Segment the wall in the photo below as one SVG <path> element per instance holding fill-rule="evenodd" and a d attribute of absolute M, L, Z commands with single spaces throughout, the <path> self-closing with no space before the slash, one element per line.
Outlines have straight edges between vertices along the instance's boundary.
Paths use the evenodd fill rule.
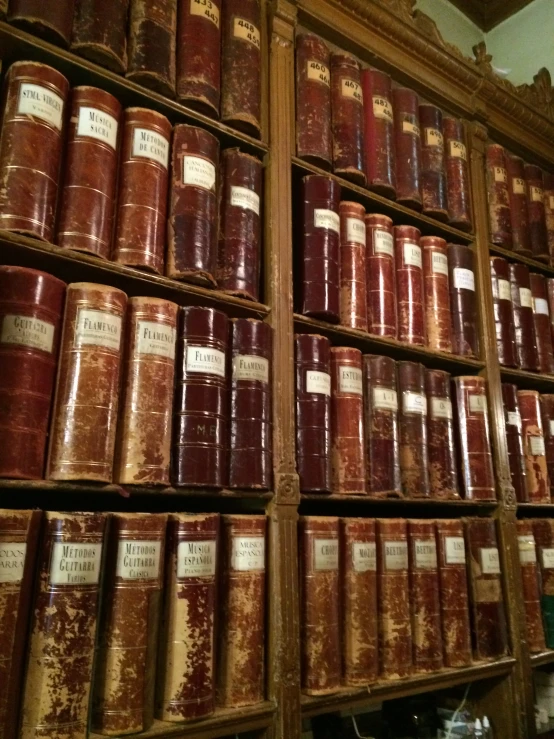
<path fill-rule="evenodd" d="M 418 0 L 416 7 L 434 20 L 444 40 L 455 45 L 467 56 L 473 58 L 472 47 L 486 38 L 482 30 L 447 0 Z"/>

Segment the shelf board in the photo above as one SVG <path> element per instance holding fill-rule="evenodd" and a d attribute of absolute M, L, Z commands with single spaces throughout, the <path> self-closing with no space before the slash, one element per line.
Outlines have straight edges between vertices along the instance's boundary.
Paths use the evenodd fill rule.
<path fill-rule="evenodd" d="M 537 515 L 549 515 L 554 516 L 554 503 L 517 503 L 517 511 L 527 517 Z"/>
<path fill-rule="evenodd" d="M 491 254 L 501 256 L 513 262 L 518 262 L 529 266 L 531 269 L 549 276 L 554 276 L 554 267 L 525 256 L 516 253 L 493 244 L 489 244 L 489 251 Z"/>
<path fill-rule="evenodd" d="M 507 382 L 515 384 L 521 389 L 532 389 L 544 393 L 554 393 L 554 375 L 544 374 L 525 371 L 501 366 L 500 371 L 502 382 Z"/>
<path fill-rule="evenodd" d="M 396 515 L 400 515 L 401 511 L 413 513 L 412 512 L 429 515 L 446 514 L 446 515 L 480 513 L 492 513 L 498 506 L 498 501 L 446 500 L 435 499 L 393 498 L 374 498 L 366 495 L 316 494 L 305 493 L 300 495 L 300 513 L 305 510 L 341 508 L 344 512 L 344 506 L 351 509 L 359 506 L 361 511 L 365 508 L 373 509 L 376 514 L 390 508 Z"/>
<path fill-rule="evenodd" d="M 530 655 L 530 659 L 532 667 L 535 668 L 544 665 L 550 664 L 554 662 L 554 650 L 547 650 L 547 651 L 536 653 Z"/>

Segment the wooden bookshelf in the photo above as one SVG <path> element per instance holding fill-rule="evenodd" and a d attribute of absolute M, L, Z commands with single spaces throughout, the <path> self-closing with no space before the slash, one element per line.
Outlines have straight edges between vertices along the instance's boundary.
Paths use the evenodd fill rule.
<path fill-rule="evenodd" d="M 554 663 L 554 650 L 548 650 L 543 652 L 531 654 L 530 659 L 532 667 L 534 668 Z"/>
<path fill-rule="evenodd" d="M 537 373 L 505 367 L 501 367 L 500 371 L 502 382 L 507 382 L 515 384 L 521 389 L 533 389 L 543 393 L 554 393 L 554 375 Z"/>
<path fill-rule="evenodd" d="M 503 248 L 493 244 L 489 244 L 489 250 L 492 255 L 502 256 L 509 261 L 521 263 L 529 267 L 530 271 L 540 272 L 546 276 L 554 276 L 554 268 L 548 264 Z"/>

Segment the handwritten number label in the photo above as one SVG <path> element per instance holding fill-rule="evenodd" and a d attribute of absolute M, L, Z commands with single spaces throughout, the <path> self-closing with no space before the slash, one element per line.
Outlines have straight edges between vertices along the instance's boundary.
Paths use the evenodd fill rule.
<path fill-rule="evenodd" d="M 191 0 L 190 11 L 191 15 L 195 15 L 203 17 L 211 21 L 218 29 L 220 24 L 220 15 L 219 8 L 210 0 Z"/>

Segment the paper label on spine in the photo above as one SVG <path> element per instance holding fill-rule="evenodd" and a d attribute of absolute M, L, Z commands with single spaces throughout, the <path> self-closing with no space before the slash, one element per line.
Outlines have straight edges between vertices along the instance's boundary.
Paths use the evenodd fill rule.
<path fill-rule="evenodd" d="M 453 536 L 444 536 L 445 554 L 445 558 L 446 564 L 466 564 L 465 542 L 463 537 Z"/>
<path fill-rule="evenodd" d="M 352 563 L 354 571 L 359 572 L 376 571 L 376 542 L 352 542 Z"/>
<path fill-rule="evenodd" d="M 212 347 L 191 346 L 187 346 L 186 365 L 187 372 L 212 374 L 221 377 L 225 377 L 226 372 L 225 361 L 225 353 Z"/>
<path fill-rule="evenodd" d="M 447 398 L 430 397 L 430 414 L 432 418 L 438 418 L 451 419 L 453 418 L 452 405 L 451 401 Z"/>
<path fill-rule="evenodd" d="M 209 190 L 214 189 L 216 180 L 216 170 L 213 163 L 203 158 L 189 155 L 183 157 L 183 184 L 199 187 Z"/>
<path fill-rule="evenodd" d="M 508 300 L 511 302 L 512 299 L 511 294 L 511 290 L 510 281 L 502 279 L 498 279 L 498 295 L 499 299 L 504 300 Z"/>
<path fill-rule="evenodd" d="M 246 41 L 253 45 L 258 51 L 261 47 L 261 37 L 259 29 L 247 20 L 240 18 L 235 18 L 233 25 L 233 34 L 235 38 L 238 38 Z"/>
<path fill-rule="evenodd" d="M 380 230 L 374 230 L 374 250 L 375 254 L 385 254 L 392 257 L 394 248 L 393 236 L 389 232 Z"/>
<path fill-rule="evenodd" d="M 75 347 L 81 347 L 87 345 L 92 345 L 101 346 L 116 351 L 120 349 L 121 338 L 122 318 L 106 312 L 83 308 L 78 310 L 75 332 Z"/>
<path fill-rule="evenodd" d="M 133 132 L 133 137 L 132 156 L 150 159 L 160 164 L 166 169 L 168 168 L 169 154 L 170 145 L 168 140 L 157 132 L 148 129 L 136 127 Z"/>
<path fill-rule="evenodd" d="M 485 395 L 469 394 L 469 409 L 470 413 L 477 413 L 482 414 L 486 413 L 487 409 L 487 399 Z"/>
<path fill-rule="evenodd" d="M 415 120 L 415 117 L 411 117 L 414 119 L 406 118 L 402 121 L 402 129 L 403 133 L 408 133 L 416 136 L 420 136 L 420 130 Z"/>
<path fill-rule="evenodd" d="M 339 392 L 344 393 L 348 393 L 362 395 L 363 391 L 362 376 L 362 372 L 360 369 L 347 365 L 345 366 L 339 365 Z"/>
<path fill-rule="evenodd" d="M 403 409 L 404 413 L 414 413 L 423 415 L 427 415 L 427 400 L 425 395 L 421 393 L 417 393 L 409 391 L 403 391 Z"/>
<path fill-rule="evenodd" d="M 437 559 L 436 544 L 435 540 L 426 539 L 424 540 L 415 540 L 414 545 L 415 564 L 417 569 L 437 569 Z"/>
<path fill-rule="evenodd" d="M 180 579 L 192 577 L 203 577 L 210 578 L 214 577 L 216 569 L 216 560 L 217 544 L 215 540 L 195 540 L 191 541 L 183 541 L 179 542 L 177 552 L 177 578 Z"/>
<path fill-rule="evenodd" d="M 454 282 L 454 287 L 458 289 L 465 289 L 475 291 L 475 279 L 473 271 L 465 268 L 460 268 L 458 267 L 453 270 Z"/>
<path fill-rule="evenodd" d="M 519 556 L 521 564 L 534 563 L 537 561 L 535 540 L 533 535 L 520 535 L 518 538 Z"/>
<path fill-rule="evenodd" d="M 137 353 L 141 354 L 156 355 L 171 359 L 175 359 L 176 330 L 164 324 L 148 321 L 138 321 L 137 328 Z"/>
<path fill-rule="evenodd" d="M 320 62 L 311 60 L 307 62 L 307 79 L 317 81 L 329 86 L 330 86 L 330 72 L 328 67 L 324 64 Z"/>
<path fill-rule="evenodd" d="M 448 275 L 448 261 L 446 255 L 436 252 L 432 252 L 432 270 L 433 274 L 441 274 Z"/>
<path fill-rule="evenodd" d="M 210 0 L 191 0 L 190 7 L 190 11 L 191 15 L 201 16 L 211 21 L 218 29 L 220 24 L 220 12 L 218 7 Z"/>
<path fill-rule="evenodd" d="M 339 559 L 339 544 L 337 539 L 331 539 L 315 538 L 313 543 L 314 565 L 314 570 L 319 571 L 334 571 L 338 569 Z"/>
<path fill-rule="evenodd" d="M 22 82 L 19 89 L 19 95 L 17 113 L 31 116 L 42 120 L 59 130 L 62 129 L 64 101 L 58 94 L 43 86 L 30 83 Z"/>
<path fill-rule="evenodd" d="M 404 243 L 403 247 L 404 261 L 404 266 L 412 266 L 422 268 L 422 253 L 421 249 L 418 245 L 411 243 Z"/>
<path fill-rule="evenodd" d="M 525 195 L 526 191 L 525 186 L 525 181 L 523 178 L 515 177 L 512 180 L 512 188 L 514 194 L 518 194 Z"/>
<path fill-rule="evenodd" d="M 467 152 L 465 144 L 460 141 L 454 140 L 450 140 L 450 156 L 463 159 L 465 161 L 467 161 Z"/>
<path fill-rule="evenodd" d="M 0 542 L 0 583 L 20 583 L 23 577 L 27 544 L 23 542 Z"/>
<path fill-rule="evenodd" d="M 151 580 L 158 579 L 160 568 L 161 541 L 127 540 L 126 539 L 119 542 L 118 549 L 116 571 L 116 576 L 126 580 L 147 579 Z"/>
<path fill-rule="evenodd" d="M 265 538 L 262 536 L 236 536 L 232 538 L 231 565 L 231 569 L 237 571 L 257 571 L 261 572 L 265 570 Z"/>
<path fill-rule="evenodd" d="M 508 179 L 507 176 L 507 172 L 505 168 L 494 166 L 494 178 L 495 182 L 507 183 Z"/>
<path fill-rule="evenodd" d="M 0 343 L 25 346 L 43 351 L 52 354 L 55 329 L 55 325 L 33 317 L 8 314 L 4 316 L 2 323 L 2 330 L 0 336 Z"/>
<path fill-rule="evenodd" d="M 339 234 L 340 234 L 340 218 L 338 214 L 331 210 L 327 209 L 314 209 L 314 226 L 317 228 L 323 228 L 332 230 Z"/>
<path fill-rule="evenodd" d="M 554 436 L 554 420 L 550 420 L 549 423 L 550 435 L 553 436 Z"/>
<path fill-rule="evenodd" d="M 364 221 L 358 218 L 352 217 L 347 217 L 346 222 L 347 242 L 352 242 L 360 244 L 364 246 L 366 245 L 366 231 Z"/>
<path fill-rule="evenodd" d="M 79 108 L 78 121 L 76 135 L 89 137 L 108 144 L 115 151 L 117 143 L 118 121 L 113 116 L 107 113 L 102 110 L 90 107 L 83 106 Z"/>
<path fill-rule="evenodd" d="M 521 417 L 519 411 L 507 411 L 507 418 L 506 422 L 507 424 L 516 426 L 521 429 Z"/>
<path fill-rule="evenodd" d="M 397 411 L 398 409 L 397 391 L 391 389 L 380 387 L 373 387 L 373 401 L 374 409 Z"/>
<path fill-rule="evenodd" d="M 519 288 L 519 292 L 520 302 L 521 307 L 529 308 L 533 308 L 532 294 L 530 288 Z"/>
<path fill-rule="evenodd" d="M 500 574 L 500 561 L 498 548 L 494 547 L 487 548 L 480 548 L 481 569 L 483 574 Z"/>
<path fill-rule="evenodd" d="M 554 569 L 554 548 L 541 548 L 540 552 L 542 567 L 545 569 Z"/>
<path fill-rule="evenodd" d="M 258 215 L 260 214 L 260 196 L 256 193 L 248 188 L 237 186 L 231 186 L 231 196 L 230 201 L 231 205 L 252 211 Z"/>
<path fill-rule="evenodd" d="M 327 373 L 318 371 L 308 370 L 306 373 L 306 392 L 311 393 L 318 393 L 330 396 L 331 392 L 331 376 Z"/>
<path fill-rule="evenodd" d="M 401 541 L 389 541 L 384 543 L 384 560 L 385 570 L 400 570 L 408 568 L 408 547 L 407 542 Z"/>
<path fill-rule="evenodd" d="M 533 202 L 544 202 L 544 192 L 542 188 L 535 186 L 531 185 L 529 189 L 530 191 L 530 200 Z"/>
<path fill-rule="evenodd" d="M 99 582 L 102 552 L 102 543 L 86 543 L 65 541 L 61 542 L 57 541 L 53 543 L 50 567 L 50 585 L 80 585 L 95 584 Z"/>
<path fill-rule="evenodd" d="M 355 81 L 346 77 L 341 80 L 341 93 L 343 97 L 349 98 L 353 99 L 362 104 L 363 104 L 363 97 L 361 85 Z"/>
<path fill-rule="evenodd" d="M 385 120 L 390 123 L 394 122 L 393 121 L 393 111 L 391 103 L 386 99 L 382 97 L 378 96 L 373 96 L 373 113 L 375 117 L 380 119 Z"/>
<path fill-rule="evenodd" d="M 438 130 L 433 128 L 424 128 L 425 136 L 425 144 L 428 146 L 432 146 L 443 147 L 443 137 L 442 133 Z"/>
<path fill-rule="evenodd" d="M 259 381 L 267 384 L 269 381 L 269 362 L 266 358 L 255 355 L 236 355 L 233 359 L 233 380 L 237 381 L 241 380 L 254 381 Z"/>
<path fill-rule="evenodd" d="M 549 316 L 549 312 L 548 303 L 546 299 L 540 298 L 533 298 L 534 310 L 534 314 L 541 314 Z"/>
<path fill-rule="evenodd" d="M 544 438 L 541 436 L 529 436 L 528 439 L 529 449 L 529 453 L 533 456 L 545 456 L 545 447 Z"/>

